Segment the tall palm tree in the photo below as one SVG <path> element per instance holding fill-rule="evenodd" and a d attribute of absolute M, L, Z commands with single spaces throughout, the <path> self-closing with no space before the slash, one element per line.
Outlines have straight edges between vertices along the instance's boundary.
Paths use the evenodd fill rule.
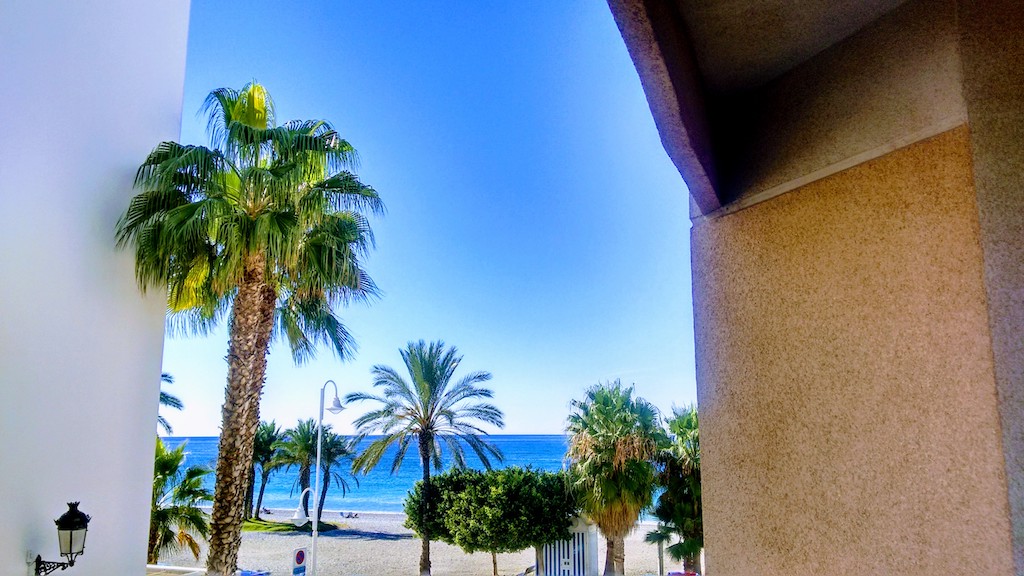
<path fill-rule="evenodd" d="M 358 487 L 358 479 L 351 472 L 356 450 L 357 439 L 348 439 L 338 434 L 329 431 L 325 425 L 322 441 L 321 452 L 321 474 L 323 479 L 317 512 L 317 521 L 320 521 L 331 482 L 341 489 L 343 497 L 348 491 L 349 485 L 346 476 L 351 477 Z"/>
<path fill-rule="evenodd" d="M 352 354 L 354 343 L 334 310 L 348 301 L 374 296 L 377 290 L 359 262 L 374 241 L 364 212 L 379 214 L 384 208 L 376 192 L 347 170 L 356 163 L 355 150 L 324 121 L 290 121 L 277 126 L 272 99 L 264 87 L 254 82 L 238 90 L 223 88 L 212 91 L 204 103 L 212 147 L 163 142 L 150 153 L 137 172 L 134 186 L 140 189 L 117 224 L 117 245 L 134 250 L 136 278 L 141 291 L 154 288 L 167 290 L 170 331 L 205 333 L 226 316 L 229 324 L 228 371 L 219 449 L 207 571 L 212 576 L 235 573 L 246 489 L 252 470 L 252 454 L 269 347 L 273 336 L 286 338 L 297 363 L 312 357 L 318 345 L 327 344 L 343 361 Z"/>
<path fill-rule="evenodd" d="M 276 445 L 283 437 L 281 430 L 274 421 L 266 422 L 261 421 L 254 442 L 253 462 L 254 467 L 258 467 L 260 474 L 260 485 L 254 511 L 255 519 L 259 520 L 263 497 L 270 476 L 277 467 L 276 459 L 277 449 Z M 254 469 L 253 477 L 255 478 L 256 470 Z"/>
<path fill-rule="evenodd" d="M 183 410 L 183 402 L 177 397 L 161 389 L 160 393 L 159 402 L 160 406 L 164 406 L 179 410 Z M 158 414 L 158 424 L 168 436 L 174 432 L 171 426 L 164 416 Z M 160 379 L 162 384 L 173 384 L 174 381 L 173 376 L 168 373 L 161 373 Z"/>
<path fill-rule="evenodd" d="M 667 423 L 672 442 L 656 456 L 658 465 L 657 482 L 664 490 L 658 498 L 654 508 L 655 515 L 660 520 L 658 529 L 648 535 L 648 542 L 670 542 L 673 535 L 680 541 L 668 546 L 669 554 L 677 561 L 682 560 L 686 570 L 696 570 L 700 551 L 703 546 L 699 433 L 697 408 L 692 407 L 684 409 L 675 409 L 673 416 Z"/>
<path fill-rule="evenodd" d="M 667 440 L 656 408 L 642 398 L 633 398 L 633 387 L 623 387 L 617 379 L 612 383 L 603 383 L 589 389 L 585 400 L 572 402 L 573 413 L 568 418 L 568 431 L 571 435 L 569 451 L 571 470 L 584 512 L 595 522 L 607 541 L 605 575 L 621 576 L 624 572 L 624 538 L 635 526 L 643 509 L 649 507 L 656 487 L 654 457 Z"/>
<path fill-rule="evenodd" d="M 283 434 L 283 438 L 275 444 L 277 452 L 275 459 L 275 466 L 285 468 L 289 470 L 294 466 L 298 468 L 298 476 L 292 490 L 296 488 L 301 492 L 310 487 L 311 481 L 311 473 L 315 465 L 316 458 L 317 428 L 316 422 L 312 419 L 298 421 L 296 427 L 286 430 Z M 302 495 L 301 504 L 306 516 L 309 517 L 309 493 Z"/>
<path fill-rule="evenodd" d="M 501 462 L 502 456 L 498 449 L 480 437 L 487 434 L 480 426 L 485 423 L 503 429 L 503 413 L 492 404 L 479 401 L 493 397 L 492 391 L 477 385 L 492 379 L 489 372 L 472 372 L 453 383 L 452 379 L 462 359 L 454 346 L 446 350 L 444 343 L 439 341 L 428 344 L 421 340 L 415 343 L 411 342 L 400 353 L 409 377 L 408 381 L 392 368 L 381 365 L 373 366 L 374 388 L 381 388 L 381 396 L 358 392 L 346 395 L 346 403 L 369 400 L 381 405 L 354 420 L 360 436 L 377 433 L 384 435 L 370 444 L 355 460 L 353 470 L 365 473 L 375 468 L 389 446 L 397 447 L 391 466 L 392 474 L 399 468 L 413 439 L 417 441 L 425 493 L 429 493 L 431 462 L 438 471 L 442 468 L 442 445 L 450 451 L 455 467 L 465 467 L 464 443 L 470 447 L 486 468 L 491 469 L 490 456 Z M 420 534 L 422 542 L 420 565 L 420 575 L 430 575 L 430 534 Z"/>
<path fill-rule="evenodd" d="M 192 466 L 182 471 L 182 465 L 185 459 L 185 443 L 170 451 L 160 438 L 156 439 L 155 461 L 147 558 L 149 564 L 158 563 L 161 552 L 187 547 L 198 560 L 200 551 L 197 537 L 206 538 L 210 532 L 206 515 L 198 506 L 203 502 L 211 500 L 212 496 L 203 486 L 203 479 L 211 470 L 200 466 Z"/>

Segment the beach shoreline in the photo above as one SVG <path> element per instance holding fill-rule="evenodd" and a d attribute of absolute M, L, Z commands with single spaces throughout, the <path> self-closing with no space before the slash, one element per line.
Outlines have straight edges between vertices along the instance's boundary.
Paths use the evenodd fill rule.
<path fill-rule="evenodd" d="M 413 532 L 404 526 L 405 514 L 391 512 L 357 512 L 358 518 L 343 518 L 338 510 L 324 510 L 322 522 L 338 525 L 338 529 L 319 533 L 318 542 L 318 561 L 320 574 L 362 576 L 417 573 L 421 544 Z M 294 551 L 299 548 L 311 548 L 310 534 L 291 534 L 256 532 L 243 532 L 238 564 L 242 570 L 268 570 L 275 576 L 291 575 L 291 562 Z M 492 573 L 490 553 L 467 554 L 457 547 L 436 541 L 431 543 L 432 576 L 487 576 Z M 658 573 L 657 546 L 643 542 L 644 535 L 656 525 L 652 522 L 642 522 L 626 540 L 625 561 L 627 576 L 639 576 Z M 507 554 L 498 554 L 498 568 L 501 575 L 517 575 L 535 563 L 533 549 Z M 197 562 L 188 552 L 168 553 L 163 555 L 159 564 L 167 566 L 204 567 L 206 547 Z M 261 514 L 262 520 L 287 522 L 295 510 L 271 509 L 269 514 Z M 599 569 L 604 569 L 605 539 L 599 538 L 598 557 Z M 679 565 L 666 559 L 666 570 L 679 569 Z"/>

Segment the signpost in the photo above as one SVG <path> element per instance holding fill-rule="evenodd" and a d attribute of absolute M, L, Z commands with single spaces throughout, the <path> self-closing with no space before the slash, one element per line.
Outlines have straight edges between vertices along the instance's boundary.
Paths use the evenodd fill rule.
<path fill-rule="evenodd" d="M 294 550 L 293 556 L 292 571 L 292 576 L 306 576 L 306 564 L 307 552 L 306 548 L 299 548 Z"/>

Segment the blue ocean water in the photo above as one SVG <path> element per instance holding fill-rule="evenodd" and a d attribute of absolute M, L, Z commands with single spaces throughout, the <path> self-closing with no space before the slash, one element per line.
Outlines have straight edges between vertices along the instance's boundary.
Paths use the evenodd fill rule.
<path fill-rule="evenodd" d="M 402 512 L 405 497 L 422 475 L 417 450 L 411 446 L 399 470 L 392 474 L 390 472 L 394 451 L 389 451 L 382 459 L 377 468 L 366 475 L 357 475 L 358 484 L 348 476 L 349 490 L 343 497 L 340 488 L 331 484 L 324 507 L 326 511 Z M 563 435 L 491 435 L 486 438 L 500 449 L 505 461 L 493 465 L 498 468 L 512 466 L 531 466 L 538 470 L 557 471 L 562 469 L 567 447 L 567 437 Z M 293 509 L 298 505 L 297 468 L 278 470 L 271 476 L 266 488 L 262 505 L 267 508 Z M 216 463 L 218 437 L 168 437 L 163 440 L 171 448 L 187 442 L 186 465 L 205 465 L 214 470 Z M 472 468 L 484 468 L 467 447 L 467 463 Z M 210 473 L 206 483 L 211 493 L 214 485 L 214 476 Z M 364 440 L 361 447 L 375 439 L 371 437 Z"/>

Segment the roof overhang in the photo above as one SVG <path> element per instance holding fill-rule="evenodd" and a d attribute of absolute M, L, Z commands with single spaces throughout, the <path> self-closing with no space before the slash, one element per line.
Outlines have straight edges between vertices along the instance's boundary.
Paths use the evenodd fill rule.
<path fill-rule="evenodd" d="M 742 100 L 733 98 L 769 82 L 841 41 L 900 5 L 905 0 L 763 0 L 692 2 L 680 0 L 607 0 L 636 68 L 666 151 L 682 175 L 701 214 L 708 214 L 728 203 L 736 194 L 723 186 L 723 161 L 715 156 L 722 143 L 716 141 L 717 117 L 728 116 L 728 102 Z"/>

